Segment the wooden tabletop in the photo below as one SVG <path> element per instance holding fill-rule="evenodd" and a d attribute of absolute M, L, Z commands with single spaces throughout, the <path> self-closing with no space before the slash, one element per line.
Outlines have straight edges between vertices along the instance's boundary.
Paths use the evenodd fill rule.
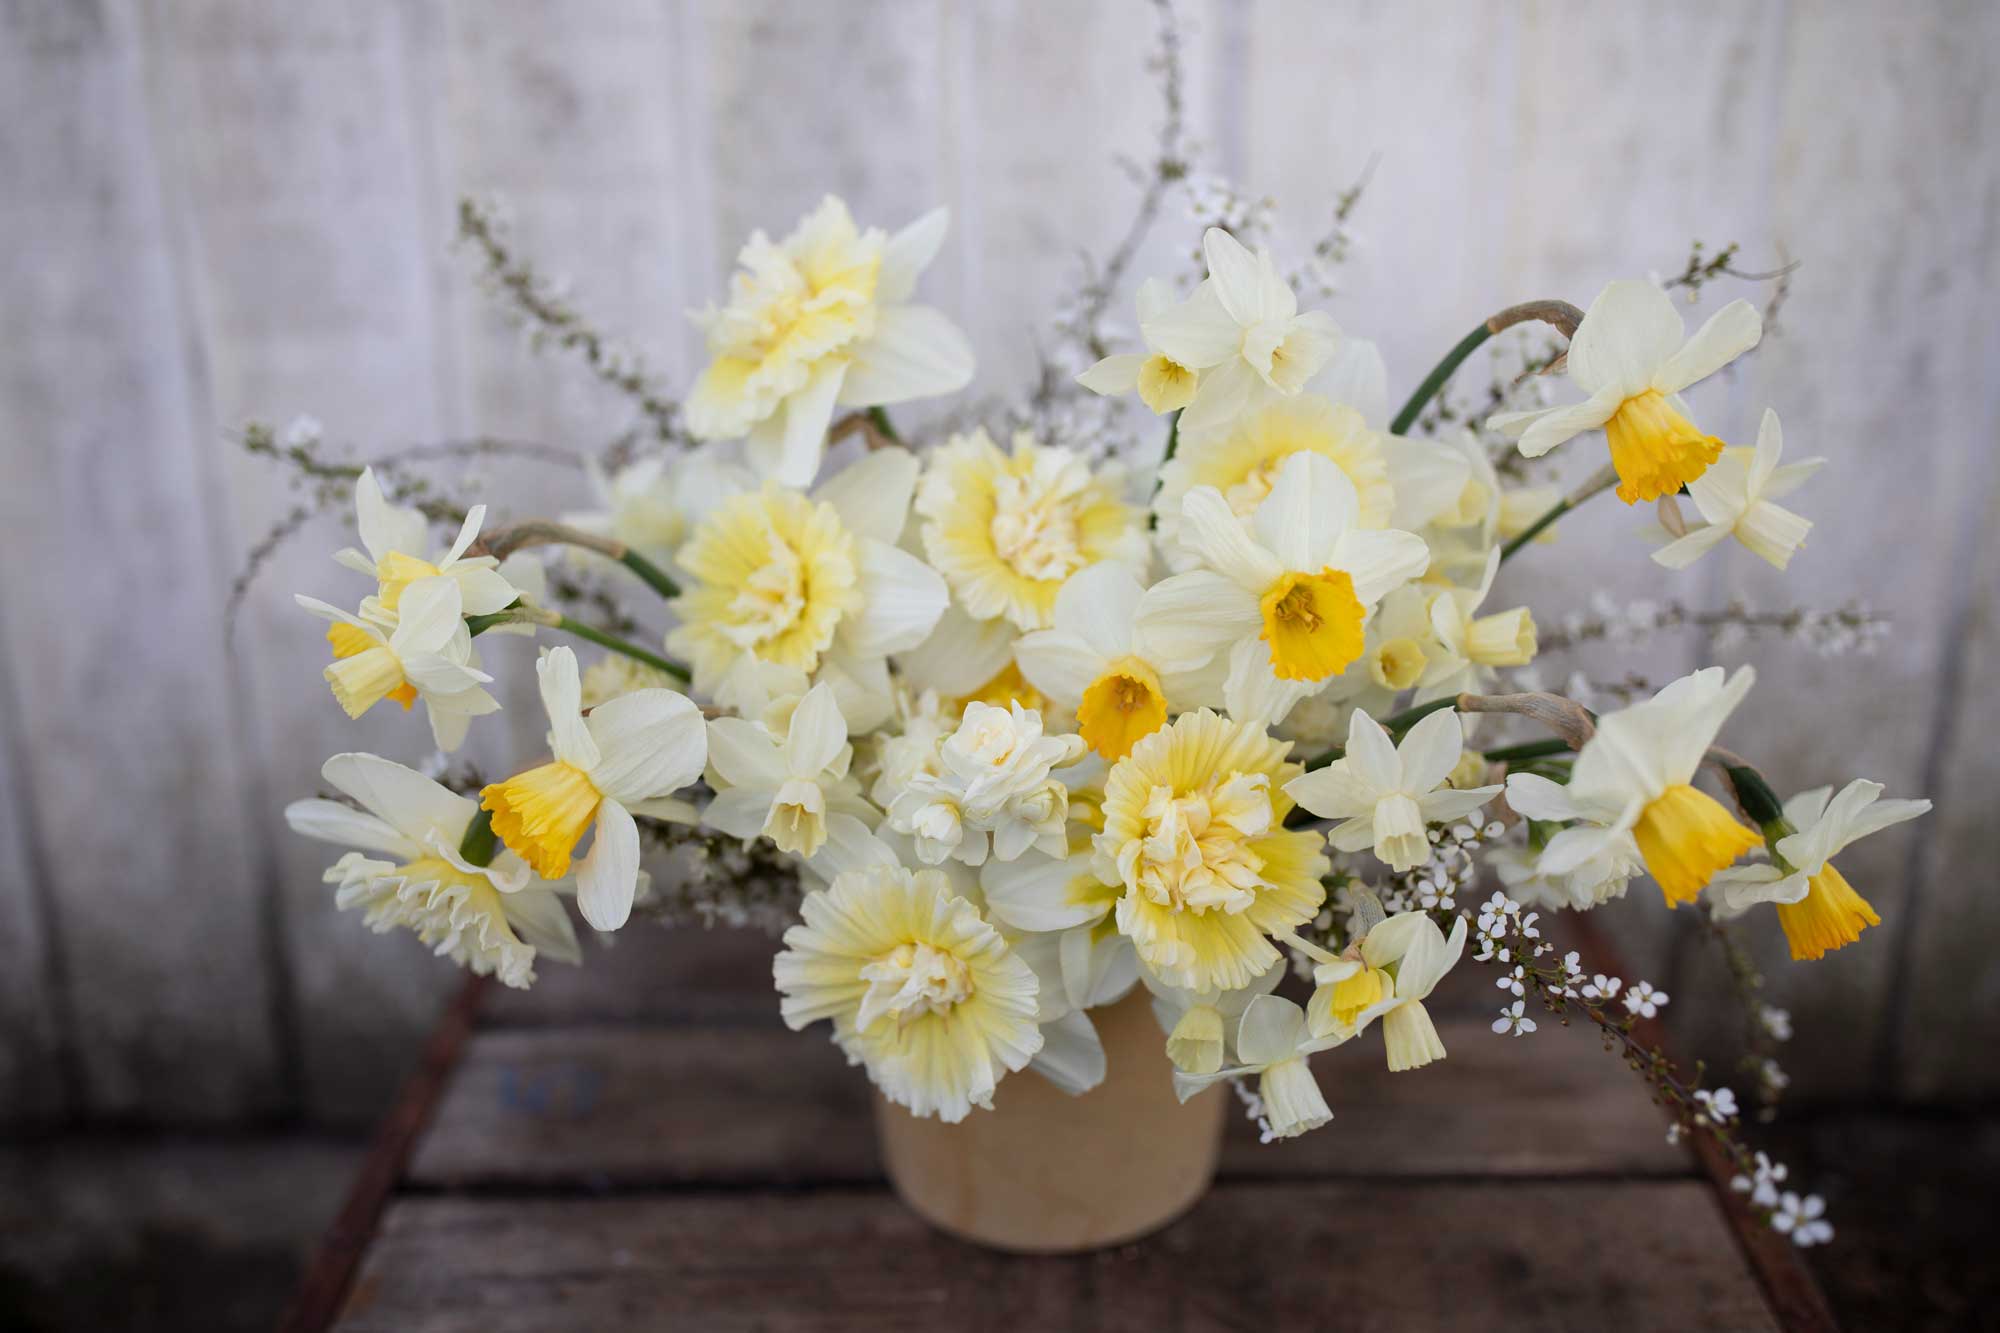
<path fill-rule="evenodd" d="M 937 1234 L 897 1203 L 880 1174 L 865 1082 L 818 1031 L 792 1035 L 776 1022 L 776 1003 L 742 980 L 768 974 L 769 941 L 741 936 L 628 932 L 587 971 L 551 970 L 533 993 L 471 987 L 443 1022 L 299 1297 L 289 1328 L 352 1333 L 514 1333 L 518 1330 L 848 1330 L 1571 1329 L 1607 1332 L 1832 1328 L 1823 1305 L 1785 1248 L 1739 1226 L 1740 1214 L 1695 1158 L 1664 1141 L 1664 1121 L 1637 1079 L 1588 1032 L 1551 1026 L 1523 1040 L 1495 1037 L 1477 969 L 1461 969 L 1460 1010 L 1438 1022 L 1450 1059 L 1420 1072 L 1390 1076 L 1374 1049 L 1315 1062 L 1337 1118 L 1326 1129 L 1267 1147 L 1234 1115 L 1216 1187 L 1190 1214 L 1148 1240 L 1071 1259 L 1006 1257 Z"/>

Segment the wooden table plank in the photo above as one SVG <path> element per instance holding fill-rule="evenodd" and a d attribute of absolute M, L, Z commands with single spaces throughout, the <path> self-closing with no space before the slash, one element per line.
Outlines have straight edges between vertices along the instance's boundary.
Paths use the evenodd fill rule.
<path fill-rule="evenodd" d="M 427 1187 L 616 1187 L 877 1181 L 880 1177 L 865 1078 L 819 1033 L 794 1034 L 771 1022 L 736 1027 L 524 1029 L 476 1033 L 410 1168 L 410 1180 Z M 1337 1116 L 1333 1126 L 1284 1144 L 1259 1145 L 1247 1119 L 1234 1113 L 1222 1170 L 1225 1177 L 1674 1176 L 1694 1170 L 1684 1151 L 1665 1143 L 1662 1117 L 1631 1073 L 1603 1051 L 1591 1033 L 1553 1027 L 1521 1041 L 1497 1038 L 1480 1017 L 1440 1020 L 1449 1059 L 1420 1071 L 1389 1074 L 1377 1042 L 1320 1056 L 1315 1063 Z"/>
<path fill-rule="evenodd" d="M 883 1190 L 667 1194 L 603 1199 L 407 1199 L 393 1208 L 338 1327 L 344 1333 L 524 1333 L 551 1329 L 854 1330 L 1201 1330 L 1336 1327 L 1348 1332 L 1525 1328 L 1658 1333 L 1776 1328 L 1704 1185 L 1693 1181 L 1514 1183 L 1356 1181 L 1295 1185 L 1240 1183 L 1220 1186 L 1181 1221 L 1149 1239 L 1105 1253 L 1057 1259 L 1003 1256 L 936 1234 Z"/>

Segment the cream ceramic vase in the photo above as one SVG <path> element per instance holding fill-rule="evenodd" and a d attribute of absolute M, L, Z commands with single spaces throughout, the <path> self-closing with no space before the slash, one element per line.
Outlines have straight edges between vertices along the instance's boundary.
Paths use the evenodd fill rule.
<path fill-rule="evenodd" d="M 1029 1070 L 1002 1079 L 990 1111 L 976 1109 L 957 1125 L 916 1117 L 876 1096 L 876 1121 L 883 1162 L 893 1187 L 913 1211 L 951 1235 L 1003 1250 L 1030 1253 L 1077 1252 L 1120 1244 L 1161 1228 L 1191 1208 L 1215 1176 L 1227 1089 L 1218 1085 L 1182 1105 L 1175 1099 L 1163 1038 L 1142 986 L 1113 1005 L 1090 1011 L 1106 1050 L 1106 1081 L 1082 1096 L 1072 1097 Z"/>

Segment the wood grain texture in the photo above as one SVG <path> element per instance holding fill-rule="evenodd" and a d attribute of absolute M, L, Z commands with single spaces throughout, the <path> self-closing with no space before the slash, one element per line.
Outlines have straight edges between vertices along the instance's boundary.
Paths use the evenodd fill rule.
<path fill-rule="evenodd" d="M 271 815 L 253 801 L 232 665 L 218 654 L 226 568 L 204 408 L 203 351 L 178 272 L 148 96 L 150 63 L 135 4 L 41 4 L 0 9 L 0 212 L 9 258 L 0 268 L 0 307 L 9 312 L 0 339 L 0 524 L 10 577 L 0 610 L 21 785 L 59 940 L 84 1096 L 92 1111 L 138 1119 L 221 1120 L 271 1109 L 280 1099 L 258 847 Z"/>
<path fill-rule="evenodd" d="M 1301 1186 L 1243 1183 L 1222 1186 L 1166 1232 L 1115 1251 L 1065 1260 L 1001 1257 L 939 1236 L 883 1192 L 696 1194 L 598 1200 L 518 1200 L 503 1209 L 477 1200 L 411 1199 L 393 1208 L 338 1327 L 344 1333 L 499 1333 L 555 1327 L 700 1328 L 707 1330 L 1065 1329 L 1100 1330 L 1342 1327 L 1353 1331 L 1557 1327 L 1677 1332 L 1691 1328 L 1762 1330 L 1775 1328 L 1704 1187 L 1691 1182 L 1483 1184 L 1358 1181 Z M 1355 1284 L 1339 1257 L 1363 1254 L 1382 1280 Z"/>
<path fill-rule="evenodd" d="M 428 1187 L 503 1189 L 587 1181 L 613 1187 L 874 1181 L 880 1178 L 865 1080 L 819 1032 L 790 1033 L 767 1017 L 736 1026 L 556 1028 L 482 1032 L 475 1037 L 411 1166 L 410 1179 Z M 1314 1064 L 1337 1117 L 1330 1129 L 1282 1144 L 1259 1145 L 1251 1124 L 1232 1108 L 1223 1175 L 1236 1178 L 1613 1175 L 1677 1175 L 1692 1169 L 1685 1153 L 1664 1143 L 1662 1119 L 1637 1080 L 1586 1032 L 1552 1029 L 1527 1040 L 1501 1040 L 1478 1017 L 1440 1021 L 1449 1059 L 1426 1070 L 1391 1076 L 1375 1043 L 1319 1057 Z"/>

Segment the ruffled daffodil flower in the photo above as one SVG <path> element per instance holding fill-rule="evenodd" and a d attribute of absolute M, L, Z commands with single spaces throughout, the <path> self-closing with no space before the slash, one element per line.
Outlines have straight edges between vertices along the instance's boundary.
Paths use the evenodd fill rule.
<path fill-rule="evenodd" d="M 1459 790 L 1444 785 L 1458 765 L 1463 750 L 1461 722 L 1457 713 L 1448 709 L 1425 716 L 1396 744 L 1374 718 L 1358 710 L 1352 715 L 1343 759 L 1290 780 L 1284 789 L 1301 806 L 1319 817 L 1341 820 L 1328 835 L 1333 847 L 1348 853 L 1369 849 L 1397 874 L 1411 869 L 1430 858 L 1427 826 L 1467 817 L 1503 790 L 1499 784 Z"/>
<path fill-rule="evenodd" d="M 1495 415 L 1488 425 L 1517 440 L 1523 457 L 1537 457 L 1585 430 L 1604 428 L 1618 479 L 1617 496 L 1628 504 L 1654 500 L 1696 480 L 1723 454 L 1724 442 L 1700 431 L 1687 418 L 1676 396 L 1753 348 L 1761 338 L 1763 320 L 1754 306 L 1743 300 L 1732 301 L 1689 338 L 1676 303 L 1659 287 L 1644 280 L 1612 281 L 1591 304 L 1568 347 L 1568 375 L 1589 397 L 1579 404 Z"/>
<path fill-rule="evenodd" d="M 692 823 L 693 807 L 670 796 L 701 776 L 708 751 L 701 712 L 684 696 L 667 689 L 641 689 L 610 700 L 583 715 L 577 659 L 567 646 L 546 651 L 537 664 L 541 697 L 550 722 L 551 761 L 484 788 L 481 797 L 498 839 L 546 880 L 568 876 L 574 850 L 587 831 L 595 830 L 590 851 L 576 870 L 579 908 L 597 930 L 618 930 L 629 916 L 638 882 L 640 846 L 635 814 Z"/>

